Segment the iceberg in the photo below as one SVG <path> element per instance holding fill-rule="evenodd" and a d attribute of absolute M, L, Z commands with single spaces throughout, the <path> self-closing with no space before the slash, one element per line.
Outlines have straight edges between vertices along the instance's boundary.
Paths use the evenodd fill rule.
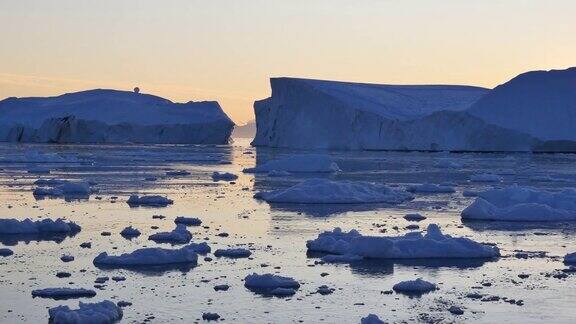
<path fill-rule="evenodd" d="M 121 308 L 111 301 L 106 300 L 98 303 L 85 303 L 79 302 L 79 309 L 70 309 L 69 306 L 59 306 L 49 309 L 49 319 L 50 323 L 67 324 L 84 324 L 88 323 L 109 324 L 114 323 L 122 319 L 123 315 Z"/>
<path fill-rule="evenodd" d="M 270 293 L 278 288 L 290 289 L 297 290 L 300 286 L 299 282 L 292 278 L 288 277 L 271 274 L 261 274 L 252 273 L 254 274 L 247 275 L 244 280 L 244 286 L 250 290 L 255 292 L 264 293 Z"/>
<path fill-rule="evenodd" d="M 157 243 L 185 244 L 190 242 L 192 238 L 192 234 L 187 230 L 186 224 L 176 224 L 176 228 L 170 232 L 160 232 L 149 236 L 149 240 L 151 240 Z"/>
<path fill-rule="evenodd" d="M 279 147 L 301 149 L 378 150 L 438 150 L 461 151 L 530 151 L 537 141 L 530 135 L 488 123 L 481 118 L 468 113 L 467 109 L 490 90 L 478 87 L 442 85 L 384 85 L 274 77 L 271 81 L 272 97 L 253 103 L 257 125 L 257 132 L 252 144 L 258 146 Z"/>
<path fill-rule="evenodd" d="M 152 95 L 125 91 L 102 89 L 96 89 L 50 97 L 8 98 L 0 102 L 0 141 L 15 142 L 64 143 L 150 143 L 193 144 L 227 144 L 234 124 L 221 108 L 217 102 L 211 101 L 180 103 L 174 103 L 166 99 Z"/>
<path fill-rule="evenodd" d="M 271 203 L 290 203 L 313 204 L 347 204 L 370 203 L 381 203 L 398 204 L 413 199 L 412 195 L 403 191 L 395 190 L 383 185 L 357 181 L 334 181 L 323 179 L 309 179 L 286 189 L 281 189 L 257 194 L 256 197 Z"/>
<path fill-rule="evenodd" d="M 442 233 L 436 224 L 430 224 L 425 235 L 419 232 L 413 232 L 397 237 L 387 237 L 365 236 L 354 230 L 343 232 L 339 227 L 330 232 L 323 232 L 316 239 L 307 241 L 306 245 L 309 252 L 319 252 L 329 254 L 351 256 L 359 256 L 366 259 L 420 259 L 443 258 L 447 259 L 492 258 L 500 256 L 499 248 L 476 242 L 470 239 L 461 237 L 453 237 Z"/>
<path fill-rule="evenodd" d="M 476 200 L 461 212 L 462 219 L 467 220 L 514 221 L 518 222 L 527 221 L 539 222 L 548 221 L 552 222 L 561 221 L 576 221 L 576 189 L 567 189 L 557 192 L 544 191 L 528 187 L 512 186 L 501 189 L 494 189 L 478 193 Z"/>

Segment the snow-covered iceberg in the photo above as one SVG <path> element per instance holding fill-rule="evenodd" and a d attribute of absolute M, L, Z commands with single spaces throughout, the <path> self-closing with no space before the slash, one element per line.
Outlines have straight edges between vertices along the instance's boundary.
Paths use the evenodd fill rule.
<path fill-rule="evenodd" d="M 477 258 L 491 258 L 500 256 L 498 247 L 479 243 L 467 238 L 450 236 L 442 233 L 436 224 L 430 224 L 425 235 L 419 232 L 411 232 L 399 237 L 373 236 L 365 236 L 354 230 L 343 232 L 339 227 L 330 232 L 323 232 L 316 239 L 307 241 L 306 245 L 309 252 L 318 252 L 337 255 L 358 256 L 367 259 L 411 259 L 452 258 L 456 259 Z"/>
<path fill-rule="evenodd" d="M 478 193 L 476 200 L 461 213 L 462 218 L 466 220 L 516 221 L 533 221 L 538 222 L 549 221 L 553 222 L 558 221 L 576 221 L 576 189 L 567 189 L 557 192 L 544 191 L 533 188 L 516 186 L 512 186 L 501 189 L 494 189 Z"/>
<path fill-rule="evenodd" d="M 50 323 L 65 324 L 84 324 L 88 323 L 101 324 L 110 324 L 121 320 L 123 316 L 123 310 L 112 301 L 106 300 L 98 303 L 85 303 L 79 302 L 79 309 L 72 309 L 68 306 L 59 306 L 49 309 L 49 319 Z"/>
<path fill-rule="evenodd" d="M 10 98 L 0 101 L 0 141 L 21 142 L 66 143 L 181 143 L 206 144 L 223 144 L 228 143 L 234 124 L 217 103 L 212 101 L 180 103 L 174 103 L 166 99 L 151 95 L 124 91 L 97 89 L 50 97 Z"/>
<path fill-rule="evenodd" d="M 289 188 L 259 193 L 256 197 L 272 203 L 290 203 L 313 204 L 347 204 L 370 203 L 386 203 L 395 204 L 404 202 L 413 199 L 412 195 L 406 192 L 389 188 L 387 186 L 365 182 L 345 181 L 333 181 L 325 179 L 308 179 Z"/>
<path fill-rule="evenodd" d="M 433 85 L 381 85 L 289 78 L 272 78 L 272 97 L 254 103 L 257 125 L 257 133 L 252 144 L 258 146 L 283 147 L 305 149 L 384 150 L 453 150 L 476 151 L 531 151 L 534 139 L 529 135 L 487 123 L 482 119 L 465 112 L 471 105 L 488 92 L 488 89 L 467 86 Z"/>

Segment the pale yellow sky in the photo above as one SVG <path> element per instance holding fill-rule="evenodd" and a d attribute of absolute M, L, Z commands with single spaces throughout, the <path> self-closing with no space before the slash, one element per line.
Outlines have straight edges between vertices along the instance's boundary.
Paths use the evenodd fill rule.
<path fill-rule="evenodd" d="M 253 118 L 252 101 L 269 96 L 269 77 L 290 76 L 381 83 L 419 83 L 468 84 L 492 87 L 528 70 L 562 68 L 576 65 L 576 1 L 566 0 L 219 0 L 0 0 L 0 97 L 52 95 L 91 88 L 112 88 L 129 90 L 138 85 L 144 91 L 177 101 L 200 100 L 217 100 L 238 124 Z"/>

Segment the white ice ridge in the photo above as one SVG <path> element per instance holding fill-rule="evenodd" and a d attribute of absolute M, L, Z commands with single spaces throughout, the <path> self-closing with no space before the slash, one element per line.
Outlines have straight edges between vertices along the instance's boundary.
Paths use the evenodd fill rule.
<path fill-rule="evenodd" d="M 576 189 L 566 189 L 555 192 L 540 190 L 528 187 L 512 186 L 501 189 L 494 189 L 478 193 L 475 201 L 461 213 L 462 218 L 466 220 L 516 221 L 559 221 L 576 220 Z"/>
<path fill-rule="evenodd" d="M 430 224 L 425 235 L 420 232 L 411 232 L 399 237 L 375 236 L 365 236 L 354 230 L 343 232 L 339 227 L 330 232 L 323 232 L 316 239 L 307 241 L 307 249 L 311 252 L 319 252 L 336 255 L 353 256 L 370 259 L 410 259 L 433 258 L 456 258 L 460 259 L 471 258 L 487 258 L 498 257 L 500 253 L 497 247 L 479 243 L 467 238 L 444 235 L 436 224 Z"/>
<path fill-rule="evenodd" d="M 253 168 L 248 168 L 244 169 L 244 172 L 254 173 L 273 172 L 307 173 L 330 173 L 340 171 L 340 168 L 331 156 L 326 154 L 297 154 L 295 155 L 291 155 L 268 161 Z"/>
<path fill-rule="evenodd" d="M 174 103 L 166 99 L 152 95 L 116 90 L 96 89 L 50 97 L 10 98 L 0 101 L 0 141 L 23 142 L 72 143 L 181 143 L 204 144 L 224 144 L 228 142 L 234 124 L 215 101 Z"/>
<path fill-rule="evenodd" d="M 277 203 L 329 204 L 345 204 L 368 203 L 400 203 L 413 199 L 412 195 L 406 192 L 390 188 L 384 185 L 357 181 L 334 181 L 323 179 L 309 179 L 291 187 L 257 194 L 257 196 L 268 202 Z"/>
<path fill-rule="evenodd" d="M 79 302 L 79 309 L 72 309 L 68 306 L 59 306 L 49 309 L 49 319 L 50 323 L 65 324 L 110 324 L 119 321 L 123 316 L 123 311 L 114 302 L 107 300 L 96 303 L 85 303 Z"/>
<path fill-rule="evenodd" d="M 80 226 L 70 221 L 66 221 L 60 218 L 55 220 L 49 219 L 43 219 L 34 221 L 28 218 L 23 220 L 11 219 L 0 219 L 0 234 L 31 234 L 54 233 L 75 233 L 81 230 Z"/>

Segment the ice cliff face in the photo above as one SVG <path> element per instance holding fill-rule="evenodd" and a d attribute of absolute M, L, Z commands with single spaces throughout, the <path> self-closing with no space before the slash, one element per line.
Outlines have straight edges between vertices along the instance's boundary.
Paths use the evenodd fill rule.
<path fill-rule="evenodd" d="M 180 143 L 203 144 L 223 144 L 228 142 L 234 124 L 216 102 L 199 102 L 177 103 L 155 96 L 115 90 L 90 90 L 53 97 L 38 98 L 10 98 L 0 101 L 0 141 L 23 142 L 72 143 Z"/>
<path fill-rule="evenodd" d="M 279 147 L 327 149 L 376 150 L 529 150 L 531 138 L 496 126 L 487 126 L 481 119 L 462 112 L 488 91 L 482 88 L 462 86 L 388 86 L 283 78 L 271 79 L 272 97 L 254 103 L 257 122 L 257 133 L 252 145 Z M 504 136 L 508 141 L 499 141 Z"/>
<path fill-rule="evenodd" d="M 465 86 L 401 86 L 361 84 L 288 78 L 271 79 L 272 97 L 254 103 L 257 124 L 257 133 L 252 145 L 308 149 L 377 150 L 441 150 L 464 151 L 576 151 L 576 92 L 576 68 L 563 71 L 537 72 L 526 73 L 491 91 L 481 88 Z"/>
<path fill-rule="evenodd" d="M 470 113 L 481 118 L 489 123 L 530 134 L 544 141 L 576 140 L 576 67 L 565 70 L 535 71 L 524 73 L 497 87 L 479 100 L 470 109 Z"/>

